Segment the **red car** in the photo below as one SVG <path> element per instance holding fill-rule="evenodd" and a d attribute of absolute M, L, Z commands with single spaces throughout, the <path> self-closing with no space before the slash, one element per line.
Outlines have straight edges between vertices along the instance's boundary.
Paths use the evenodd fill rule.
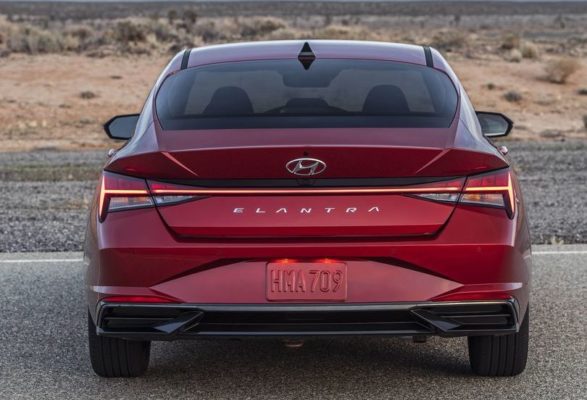
<path fill-rule="evenodd" d="M 467 336 L 472 370 L 479 375 L 506 376 L 522 373 L 527 359 L 529 317 L 530 237 L 518 180 L 506 157 L 487 138 L 507 135 L 513 123 L 501 114 L 476 112 L 452 69 L 436 50 L 421 46 L 366 42 L 309 40 L 221 45 L 187 50 L 174 57 L 155 84 L 140 115 L 116 116 L 104 126 L 111 138 L 129 140 L 105 163 L 91 210 L 85 247 L 90 357 L 96 374 L 107 377 L 136 376 L 146 372 L 152 340 L 265 337 L 299 340 L 312 336 L 371 335 L 412 337 L 419 342 L 432 335 L 446 337 Z"/>

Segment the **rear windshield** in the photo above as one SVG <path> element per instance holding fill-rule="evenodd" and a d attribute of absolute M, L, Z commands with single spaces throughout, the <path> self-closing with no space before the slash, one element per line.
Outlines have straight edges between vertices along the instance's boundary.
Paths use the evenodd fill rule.
<path fill-rule="evenodd" d="M 157 114 L 163 128 L 169 130 L 250 128 L 353 127 L 447 127 L 451 124 L 457 105 L 457 93 L 449 78 L 443 73 L 428 67 L 396 62 L 364 60 L 317 59 L 306 69 L 297 59 L 282 60 L 231 62 L 186 69 L 166 78 L 156 98 Z"/>

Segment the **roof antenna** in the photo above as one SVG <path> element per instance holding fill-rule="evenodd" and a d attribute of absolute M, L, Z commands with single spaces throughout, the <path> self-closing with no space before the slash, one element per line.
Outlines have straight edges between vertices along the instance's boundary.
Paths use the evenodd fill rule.
<path fill-rule="evenodd" d="M 308 70 L 313 62 L 316 58 L 308 42 L 305 42 L 298 56 L 298 60 L 300 61 L 303 66 L 305 70 Z"/>

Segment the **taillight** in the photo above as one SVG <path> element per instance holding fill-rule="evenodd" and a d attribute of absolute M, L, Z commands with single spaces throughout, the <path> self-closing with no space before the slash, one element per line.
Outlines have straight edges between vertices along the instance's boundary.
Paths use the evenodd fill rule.
<path fill-rule="evenodd" d="M 205 197 L 193 194 L 195 188 L 188 186 L 178 185 L 164 182 L 150 181 L 148 183 L 150 190 L 157 205 L 166 205 L 175 204 L 187 201 L 199 199 Z"/>
<path fill-rule="evenodd" d="M 145 180 L 107 172 L 103 172 L 100 184 L 99 197 L 99 217 L 102 222 L 109 212 L 140 208 L 153 206 L 153 201 L 149 193 L 147 185 Z"/>
<path fill-rule="evenodd" d="M 474 176 L 468 178 L 464 189 L 460 199 L 460 203 L 465 204 L 496 207 L 505 209 L 509 217 L 512 218 L 515 212 L 515 204 L 516 200 L 510 170 L 506 169 L 498 171 Z"/>
<path fill-rule="evenodd" d="M 456 203 L 458 200 L 464 184 L 464 179 L 458 179 L 427 184 L 412 186 L 404 190 L 409 190 L 408 194 L 411 194 L 417 197 L 439 202 Z"/>

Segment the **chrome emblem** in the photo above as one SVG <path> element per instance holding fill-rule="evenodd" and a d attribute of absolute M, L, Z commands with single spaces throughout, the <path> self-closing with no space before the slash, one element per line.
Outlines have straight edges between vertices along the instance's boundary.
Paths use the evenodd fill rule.
<path fill-rule="evenodd" d="M 326 169 L 326 163 L 320 160 L 312 158 L 300 158 L 289 161 L 286 165 L 286 168 L 290 173 L 301 176 L 309 176 L 316 175 L 322 172 Z"/>

